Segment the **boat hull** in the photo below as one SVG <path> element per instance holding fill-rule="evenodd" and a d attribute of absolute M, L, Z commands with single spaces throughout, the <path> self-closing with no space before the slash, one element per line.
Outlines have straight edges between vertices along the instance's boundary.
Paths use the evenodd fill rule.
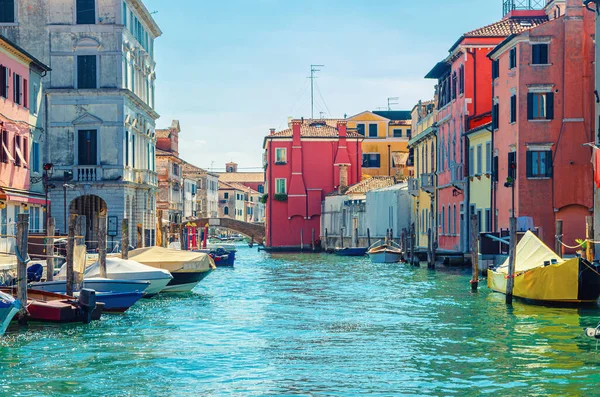
<path fill-rule="evenodd" d="M 514 280 L 513 296 L 535 302 L 555 304 L 595 304 L 600 296 L 600 269 L 579 258 L 574 258 L 561 263 L 537 267 L 515 275 Z M 507 273 L 489 269 L 488 274 L 488 286 L 491 290 L 505 294 L 508 278 Z"/>
<path fill-rule="evenodd" d="M 8 326 L 14 317 L 18 312 L 21 306 L 20 302 L 9 295 L 0 292 L 0 337 L 4 334 Z"/>
<path fill-rule="evenodd" d="M 96 301 L 98 302 L 104 303 L 104 312 L 115 313 L 122 313 L 128 310 L 132 306 L 140 300 L 144 296 L 141 292 L 121 293 L 100 292 L 96 293 Z"/>
<path fill-rule="evenodd" d="M 190 291 L 201 281 L 210 274 L 210 271 L 206 271 L 202 272 L 172 272 L 173 278 L 169 283 L 162 291 L 163 292 L 171 293 L 188 292 Z"/>
<path fill-rule="evenodd" d="M 365 248 L 358 247 L 354 248 L 347 248 L 337 249 L 335 250 L 335 254 L 339 256 L 365 256 L 368 249 L 369 248 Z"/>
<path fill-rule="evenodd" d="M 369 257 L 373 263 L 396 263 L 400 261 L 402 257 L 402 254 L 397 252 L 383 251 L 378 252 L 369 253 Z"/>
<path fill-rule="evenodd" d="M 88 288 L 100 292 L 128 293 L 137 292 L 145 293 L 146 289 L 150 286 L 150 281 L 130 280 L 95 279 L 89 279 L 83 281 L 83 288 Z M 65 294 L 66 290 L 66 280 L 55 280 L 55 281 L 35 283 L 31 283 L 29 287 L 39 290 L 61 294 Z"/>

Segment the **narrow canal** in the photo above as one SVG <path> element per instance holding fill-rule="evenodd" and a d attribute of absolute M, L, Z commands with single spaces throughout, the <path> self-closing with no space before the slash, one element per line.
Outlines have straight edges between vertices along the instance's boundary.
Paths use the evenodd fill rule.
<path fill-rule="evenodd" d="M 163 296 L 140 303 L 123 316 L 108 316 L 92 325 L 30 327 L 26 332 L 13 327 L 0 343 L 0 396 L 239 396 L 476 395 L 598 395 L 600 353 L 595 352 L 595 342 L 583 336 L 582 327 L 595 325 L 600 318 L 600 310 L 555 309 L 518 303 L 508 310 L 501 296 L 482 288 L 478 294 L 470 294 L 467 272 L 443 269 L 436 271 L 399 265 L 372 265 L 367 258 L 354 261 L 325 255 L 269 255 L 241 247 L 235 269 L 217 269 L 191 294 Z"/>

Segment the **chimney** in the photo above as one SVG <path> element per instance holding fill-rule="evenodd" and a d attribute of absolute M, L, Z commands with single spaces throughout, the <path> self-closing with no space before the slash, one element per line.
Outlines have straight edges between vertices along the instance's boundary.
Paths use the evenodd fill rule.
<path fill-rule="evenodd" d="M 347 122 L 345 121 L 338 121 L 337 124 L 338 135 L 341 139 L 342 138 L 347 136 Z"/>
<path fill-rule="evenodd" d="M 340 165 L 340 177 L 338 191 L 339 194 L 343 194 L 347 191 L 348 185 L 348 166 L 346 165 Z"/>
<path fill-rule="evenodd" d="M 301 133 L 301 129 L 302 121 L 298 120 L 293 120 L 292 123 L 293 141 L 298 143 L 299 141 L 300 143 Z"/>
<path fill-rule="evenodd" d="M 273 135 L 275 133 L 276 129 L 274 128 L 270 128 L 270 135 Z"/>
<path fill-rule="evenodd" d="M 566 5 L 565 14 L 566 18 L 571 18 L 575 17 L 579 18 L 583 17 L 583 15 L 584 7 L 581 0 L 566 0 Z"/>
<path fill-rule="evenodd" d="M 230 163 L 226 163 L 226 172 L 229 173 L 236 173 L 237 171 L 238 164 L 234 162 L 228 162 Z"/>

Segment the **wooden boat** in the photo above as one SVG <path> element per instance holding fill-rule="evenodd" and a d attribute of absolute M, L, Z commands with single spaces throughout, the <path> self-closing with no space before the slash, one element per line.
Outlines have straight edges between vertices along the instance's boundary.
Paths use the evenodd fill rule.
<path fill-rule="evenodd" d="M 115 280 L 123 280 L 143 282 L 149 282 L 150 284 L 145 291 L 144 297 L 147 298 L 154 296 L 164 289 L 173 278 L 172 274 L 167 270 L 148 266 L 132 260 L 126 260 L 115 257 L 108 257 L 106 260 L 107 278 Z M 95 262 L 87 268 L 85 272 L 85 277 L 99 277 L 99 263 Z"/>
<path fill-rule="evenodd" d="M 402 257 L 402 252 L 399 245 L 393 242 L 388 241 L 384 242 L 379 241 L 374 244 L 369 248 L 368 253 L 369 257 L 373 263 L 395 263 L 400 261 Z"/>
<path fill-rule="evenodd" d="M 368 248 L 362 247 L 358 247 L 350 248 L 352 247 L 348 247 L 344 248 L 336 248 L 335 250 L 335 254 L 339 256 L 364 256 L 367 252 Z"/>
<path fill-rule="evenodd" d="M 190 291 L 213 270 L 216 269 L 215 263 L 211 257 L 205 253 L 178 250 L 159 247 L 148 247 L 134 250 L 129 252 L 129 258 L 140 263 L 157 268 L 166 269 L 172 274 L 173 278 L 163 290 L 163 292 L 186 292 Z"/>
<path fill-rule="evenodd" d="M 562 259 L 532 233 L 528 231 L 523 237 L 517 246 L 514 279 L 513 296 L 536 302 L 563 304 L 595 304 L 600 296 L 600 268 L 593 264 L 581 258 Z M 498 267 L 488 270 L 488 287 L 497 292 L 506 293 L 508 275 L 508 260 Z"/>
<path fill-rule="evenodd" d="M 236 254 L 237 250 L 234 244 L 208 244 L 206 249 L 202 249 L 194 251 L 208 254 L 212 258 L 214 262 L 217 267 L 229 267 L 234 266 L 235 262 Z"/>
<path fill-rule="evenodd" d="M 9 324 L 14 317 L 18 312 L 21 306 L 20 302 L 12 296 L 3 292 L 0 292 L 0 337 L 4 334 Z"/>
<path fill-rule="evenodd" d="M 78 298 L 70 296 L 32 289 L 28 289 L 27 293 L 28 297 L 28 301 L 26 307 L 28 313 L 26 319 L 30 321 L 65 323 L 69 323 L 82 322 L 86 323 L 93 320 L 99 320 L 104 307 L 104 303 L 96 302 L 95 297 L 95 291 L 85 290 L 87 292 Z M 2 288 L 0 291 L 15 296 L 17 292 L 16 288 Z"/>

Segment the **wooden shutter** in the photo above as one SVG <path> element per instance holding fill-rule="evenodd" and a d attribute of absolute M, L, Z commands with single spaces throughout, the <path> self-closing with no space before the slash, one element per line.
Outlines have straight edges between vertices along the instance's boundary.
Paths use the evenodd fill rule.
<path fill-rule="evenodd" d="M 533 93 L 528 93 L 527 96 L 527 108 L 528 120 L 533 120 Z"/>
<path fill-rule="evenodd" d="M 540 64 L 540 45 L 534 45 L 536 44 L 532 45 L 532 64 Z"/>
<path fill-rule="evenodd" d="M 550 120 L 554 119 L 554 93 L 551 93 L 551 92 L 546 94 L 546 119 Z"/>
<path fill-rule="evenodd" d="M 498 167 L 499 163 L 498 160 L 498 156 L 494 156 L 493 158 L 492 171 L 492 181 L 497 182 L 498 180 Z"/>
<path fill-rule="evenodd" d="M 553 169 L 552 152 L 551 150 L 544 152 L 546 153 L 545 158 L 546 172 L 545 176 L 550 177 L 554 176 L 553 175 Z"/>
<path fill-rule="evenodd" d="M 527 151 L 526 154 L 526 176 L 529 178 L 533 176 L 532 168 L 533 162 L 533 152 L 531 151 Z"/>
<path fill-rule="evenodd" d="M 13 157 L 15 160 L 15 166 L 21 166 L 21 162 L 20 157 L 17 153 L 17 149 L 20 145 L 20 137 L 16 135 L 15 134 L 13 141 Z"/>
<path fill-rule="evenodd" d="M 7 79 L 6 67 L 0 65 L 0 96 L 7 98 L 7 84 L 6 77 Z"/>
<path fill-rule="evenodd" d="M 516 94 L 511 96 L 511 100 L 510 119 L 511 123 L 516 122 L 517 102 Z"/>
<path fill-rule="evenodd" d="M 96 55 L 85 55 L 83 56 L 77 56 L 77 63 L 78 88 L 83 89 L 93 89 L 97 88 L 97 84 Z"/>
<path fill-rule="evenodd" d="M 540 47 L 539 52 L 539 63 L 542 64 L 548 64 L 548 44 L 542 44 L 537 47 Z"/>

